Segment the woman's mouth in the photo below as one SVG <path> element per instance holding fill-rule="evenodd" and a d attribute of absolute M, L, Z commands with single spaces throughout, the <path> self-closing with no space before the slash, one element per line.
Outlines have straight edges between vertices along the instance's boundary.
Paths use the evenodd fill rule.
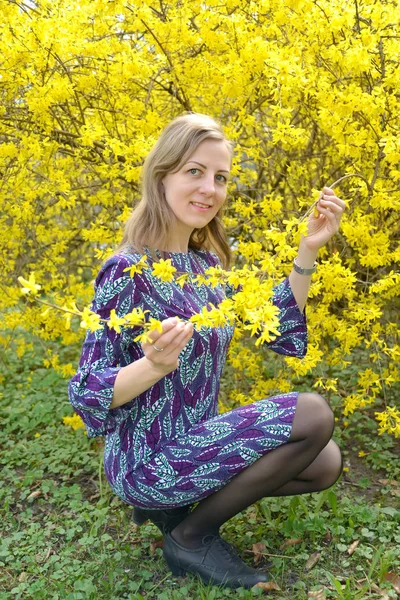
<path fill-rule="evenodd" d="M 192 205 L 198 210 L 202 211 L 206 211 L 210 209 L 211 207 L 211 205 L 195 202 L 191 202 Z"/>

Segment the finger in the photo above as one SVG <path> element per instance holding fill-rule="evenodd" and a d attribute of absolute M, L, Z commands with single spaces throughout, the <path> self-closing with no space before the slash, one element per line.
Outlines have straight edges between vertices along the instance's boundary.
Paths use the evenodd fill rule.
<path fill-rule="evenodd" d="M 324 187 L 322 191 L 323 194 L 330 195 L 330 196 L 335 195 L 335 194 L 334 190 L 328 187 Z"/>
<path fill-rule="evenodd" d="M 156 341 L 157 340 L 164 334 L 170 331 L 175 327 L 176 327 L 180 320 L 176 317 L 172 317 L 167 319 L 166 319 L 161 322 L 162 328 L 162 333 L 158 330 L 151 331 L 148 335 L 148 336 L 152 342 Z"/>
<path fill-rule="evenodd" d="M 168 342 L 157 340 L 156 347 L 162 348 L 162 352 L 155 350 L 153 346 L 147 349 L 147 353 L 152 359 L 156 358 L 158 362 L 171 361 L 171 359 L 177 360 L 179 354 L 189 341 L 193 334 L 193 327 L 187 324 L 181 329 L 179 334 L 176 334 L 172 340 Z"/>
<path fill-rule="evenodd" d="M 334 193 L 335 192 L 329 193 L 328 193 L 325 191 L 321 191 L 319 200 L 320 199 L 327 199 L 331 201 L 335 201 L 340 200 Z"/>
<path fill-rule="evenodd" d="M 340 219 L 338 219 L 336 214 L 332 211 L 329 209 L 318 206 L 317 209 L 318 207 L 319 214 L 320 212 L 319 218 L 322 216 L 326 218 L 333 223 L 335 222 L 339 224 Z"/>
<path fill-rule="evenodd" d="M 325 208 L 329 209 L 336 214 L 342 214 L 343 210 L 342 206 L 329 200 L 321 199 L 318 203 L 324 208 Z"/>
<path fill-rule="evenodd" d="M 161 348 L 166 348 L 176 336 L 184 327 L 184 323 L 178 321 L 171 327 L 167 327 L 160 333 L 159 331 L 155 331 L 149 336 L 151 345 L 155 344 Z"/>
<path fill-rule="evenodd" d="M 163 348 L 165 354 L 169 354 L 176 346 L 175 341 L 185 330 L 185 322 L 179 321 L 173 328 L 166 332 L 158 335 L 159 336 L 152 340 L 151 345 L 155 344 L 159 348 Z"/>
<path fill-rule="evenodd" d="M 334 195 L 326 194 L 322 194 L 321 192 L 321 196 L 319 200 L 325 199 L 336 203 L 342 207 L 344 210 L 346 207 L 346 203 L 340 198 Z"/>
<path fill-rule="evenodd" d="M 170 353 L 176 352 L 180 353 L 183 348 L 187 345 L 193 334 L 193 325 L 187 322 L 182 332 L 173 340 L 169 346 Z"/>

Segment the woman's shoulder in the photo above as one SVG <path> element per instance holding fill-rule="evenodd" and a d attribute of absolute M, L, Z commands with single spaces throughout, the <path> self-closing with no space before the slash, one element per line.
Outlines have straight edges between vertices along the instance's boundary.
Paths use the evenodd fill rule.
<path fill-rule="evenodd" d="M 119 251 L 108 257 L 102 264 L 101 269 L 107 269 L 113 265 L 123 265 L 130 266 L 139 262 L 144 255 L 134 251 L 125 250 Z"/>
<path fill-rule="evenodd" d="M 124 277 L 130 277 L 129 268 L 135 264 L 137 264 L 144 255 L 140 253 L 128 248 L 119 251 L 113 254 L 106 259 L 105 259 L 100 268 L 95 281 L 95 289 L 104 279 L 111 280 L 115 280 Z"/>
<path fill-rule="evenodd" d="M 196 255 L 196 256 L 206 263 L 210 267 L 214 266 L 221 265 L 221 262 L 219 256 L 213 251 L 206 249 L 194 249 L 192 250 Z"/>

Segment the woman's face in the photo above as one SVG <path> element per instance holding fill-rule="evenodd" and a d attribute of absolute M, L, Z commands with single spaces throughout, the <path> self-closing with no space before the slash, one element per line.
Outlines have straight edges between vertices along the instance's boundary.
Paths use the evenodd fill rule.
<path fill-rule="evenodd" d="M 195 228 L 201 228 L 207 225 L 215 216 L 224 203 L 227 193 L 227 185 L 231 164 L 231 156 L 225 143 L 221 140 L 205 140 L 197 148 L 182 167 L 175 173 L 168 173 L 163 180 L 166 201 L 172 210 L 176 218 L 176 231 L 172 232 L 170 239 L 178 241 L 180 246 L 187 246 L 190 235 Z"/>

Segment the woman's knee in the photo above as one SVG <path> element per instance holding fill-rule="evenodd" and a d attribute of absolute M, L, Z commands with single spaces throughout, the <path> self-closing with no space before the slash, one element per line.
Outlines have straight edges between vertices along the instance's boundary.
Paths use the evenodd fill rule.
<path fill-rule="evenodd" d="M 320 394 L 312 392 L 299 393 L 297 406 L 293 425 L 294 433 L 301 436 L 303 434 L 304 437 L 316 437 L 326 444 L 332 436 L 334 425 L 334 415 L 332 410 L 327 402 Z"/>
<path fill-rule="evenodd" d="M 343 471 L 343 456 L 339 447 L 332 439 L 329 443 L 332 443 L 336 449 L 336 456 L 335 467 L 332 469 L 333 473 L 333 479 L 331 485 L 332 485 L 337 482 Z"/>
<path fill-rule="evenodd" d="M 343 459 L 341 451 L 337 444 L 331 439 L 328 444 L 324 449 L 325 453 L 324 462 L 325 467 L 321 479 L 321 485 L 320 489 L 327 489 L 335 484 L 341 475 L 343 468 Z"/>

